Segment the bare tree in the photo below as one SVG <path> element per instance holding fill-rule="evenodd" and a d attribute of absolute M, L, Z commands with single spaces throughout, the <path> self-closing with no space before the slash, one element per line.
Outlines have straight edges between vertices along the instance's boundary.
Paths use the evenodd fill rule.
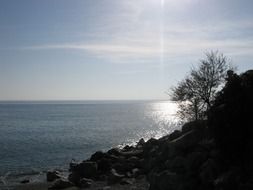
<path fill-rule="evenodd" d="M 225 77 L 227 72 L 230 68 L 228 60 L 223 54 L 216 51 L 215 52 L 211 51 L 211 52 L 205 54 L 206 58 L 201 60 L 197 68 L 193 67 L 190 72 L 188 76 L 187 76 L 174 87 L 172 87 L 171 92 L 171 99 L 179 104 L 178 114 L 181 119 L 194 120 L 204 119 L 206 116 L 206 114 L 213 102 L 216 94 L 220 87 L 224 82 Z"/>

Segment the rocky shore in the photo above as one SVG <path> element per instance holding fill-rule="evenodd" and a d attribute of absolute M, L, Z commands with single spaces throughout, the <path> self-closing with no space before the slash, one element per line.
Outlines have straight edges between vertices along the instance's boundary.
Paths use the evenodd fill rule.
<path fill-rule="evenodd" d="M 224 180 L 224 176 L 219 171 L 222 166 L 219 157 L 220 156 L 213 139 L 209 138 L 209 134 L 206 125 L 206 121 L 198 121 L 185 124 L 181 131 L 177 130 L 170 134 L 159 139 L 151 139 L 146 142 L 142 139 L 134 146 L 126 146 L 121 149 L 117 148 L 113 148 L 105 152 L 99 151 L 94 153 L 90 158 L 79 163 L 71 162 L 69 166 L 70 175 L 67 178 L 62 176 L 60 172 L 56 171 L 50 171 L 47 173 L 48 189 L 94 189 L 101 190 L 128 189 L 145 190 L 184 189 L 200 187 L 205 190 L 216 181 L 216 185 L 220 185 Z M 22 185 L 27 187 L 30 185 Z"/>
<path fill-rule="evenodd" d="M 126 146 L 122 148 L 113 148 L 105 152 L 99 151 L 94 153 L 90 158 L 79 163 L 72 162 L 69 166 L 69 173 L 68 177 L 63 177 L 61 173 L 57 171 L 51 171 L 47 173 L 47 189 L 74 189 L 109 190 L 201 190 L 253 190 L 253 156 L 252 152 L 253 142 L 252 138 L 253 134 L 252 122 L 253 92 L 253 71 L 251 70 L 239 75 L 233 73 L 228 77 L 226 85 L 218 95 L 208 114 L 208 119 L 190 122 L 183 125 L 181 129 L 174 132 L 159 139 L 150 139 L 146 142 L 142 139 L 134 146 Z M 22 189 L 21 185 L 18 189 Z"/>

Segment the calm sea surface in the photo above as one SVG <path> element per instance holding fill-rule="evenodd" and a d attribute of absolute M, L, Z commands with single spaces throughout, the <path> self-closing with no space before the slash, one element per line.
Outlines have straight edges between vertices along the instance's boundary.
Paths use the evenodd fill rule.
<path fill-rule="evenodd" d="M 151 137 L 157 138 L 163 135 L 171 132 L 177 127 L 176 120 L 174 116 L 176 107 L 173 103 L 166 101 L 84 101 L 53 102 L 0 102 L 0 175 L 3 182 L 8 176 L 26 174 L 42 171 L 54 168 L 59 168 L 66 169 L 69 163 L 72 159 L 81 160 L 87 158 L 93 153 L 98 150 L 106 150 L 114 146 L 134 143 L 142 137 L 147 140 Z"/>

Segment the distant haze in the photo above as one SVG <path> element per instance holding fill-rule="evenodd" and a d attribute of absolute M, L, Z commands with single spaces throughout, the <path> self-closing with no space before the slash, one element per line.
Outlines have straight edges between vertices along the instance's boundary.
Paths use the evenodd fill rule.
<path fill-rule="evenodd" d="M 252 68 L 253 52 L 253 0 L 128 0 L 60 0 L 56 1 L 48 0 L 39 1 L 27 0 L 1 0 L 0 7 L 0 100 L 105 100 L 136 99 L 169 99 L 165 92 L 183 78 L 191 66 L 197 64 L 199 59 L 204 58 L 204 53 L 211 50 L 218 50 L 228 56 L 237 67 L 239 72 Z"/>

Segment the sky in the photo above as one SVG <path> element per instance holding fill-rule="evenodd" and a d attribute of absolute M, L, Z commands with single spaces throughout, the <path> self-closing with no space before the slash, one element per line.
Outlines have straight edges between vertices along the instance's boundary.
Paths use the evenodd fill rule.
<path fill-rule="evenodd" d="M 191 67 L 197 65 L 200 59 L 204 58 L 206 52 L 218 50 L 228 57 L 232 64 L 237 66 L 239 73 L 253 68 L 253 0 L 247 0 L 45 0 L 41 1 L 31 0 L 0 0 L 0 100 L 124 100 L 159 99 L 166 100 L 170 98 L 166 92 L 173 86 L 177 84 L 189 71 Z"/>

